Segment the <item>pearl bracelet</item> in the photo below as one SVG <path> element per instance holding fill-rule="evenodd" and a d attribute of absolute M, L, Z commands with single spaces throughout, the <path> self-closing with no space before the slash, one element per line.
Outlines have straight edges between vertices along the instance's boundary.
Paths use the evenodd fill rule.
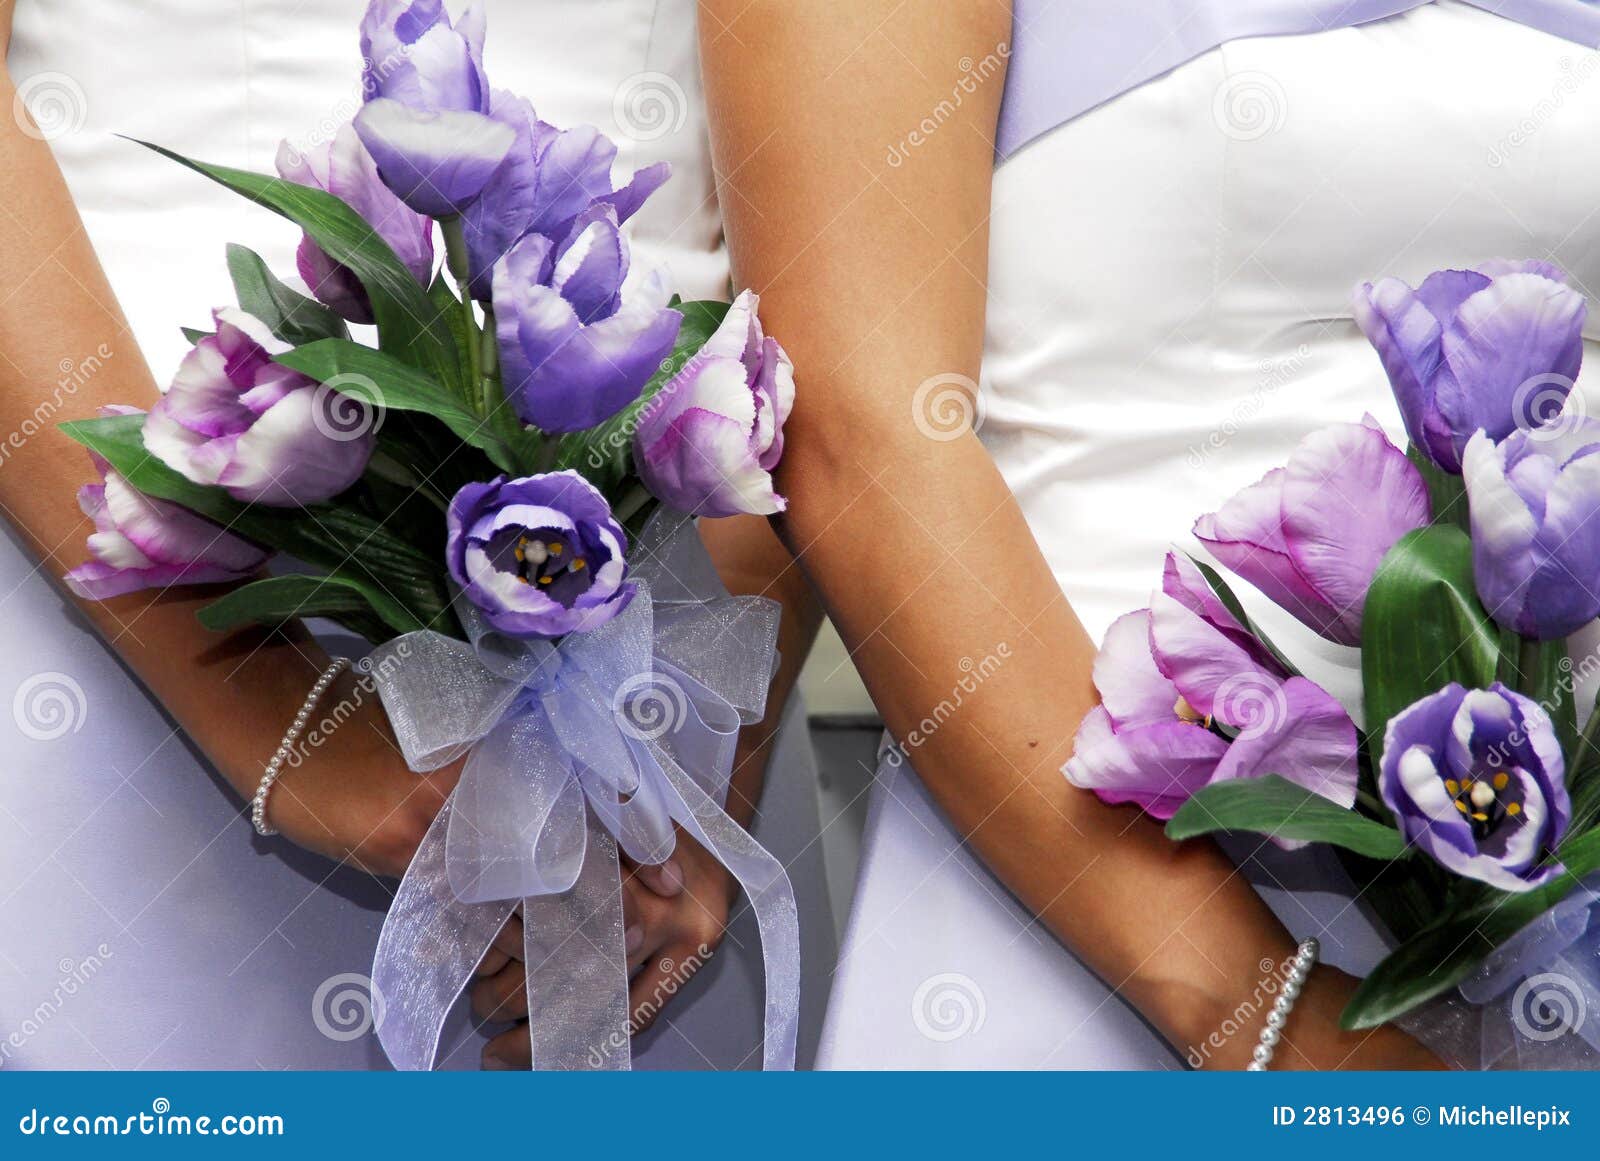
<path fill-rule="evenodd" d="M 348 658 L 336 656 L 321 674 L 312 687 L 295 718 L 266 767 L 264 775 L 251 802 L 251 820 L 256 833 L 264 837 L 275 835 L 279 832 L 267 822 L 266 815 L 268 797 L 295 745 L 306 726 L 315 707 L 329 686 L 350 663 Z"/>
<path fill-rule="evenodd" d="M 1266 1023 L 1260 1034 L 1258 1044 L 1254 1049 L 1248 1071 L 1266 1071 L 1272 1060 L 1283 1029 L 1306 981 L 1319 956 L 1320 944 L 1316 938 L 1308 938 L 1300 943 L 1278 996 L 1267 1016 Z"/>

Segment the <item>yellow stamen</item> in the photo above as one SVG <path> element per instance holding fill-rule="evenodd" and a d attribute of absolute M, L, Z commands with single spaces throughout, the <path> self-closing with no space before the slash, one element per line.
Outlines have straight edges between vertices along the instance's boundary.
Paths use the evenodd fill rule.
<path fill-rule="evenodd" d="M 1513 802 L 1506 805 L 1506 813 L 1511 816 L 1515 816 L 1521 813 L 1522 807 L 1521 803 Z"/>
<path fill-rule="evenodd" d="M 1474 812 L 1471 816 L 1474 820 L 1484 822 L 1488 820 L 1488 816 L 1486 813 L 1478 812 Z"/>
<path fill-rule="evenodd" d="M 570 571 L 580 571 L 586 567 L 586 560 L 582 558 L 575 558 L 569 566 Z"/>
<path fill-rule="evenodd" d="M 538 583 L 541 585 L 548 585 L 552 583 L 554 577 L 548 576 L 542 576 L 538 578 Z"/>
<path fill-rule="evenodd" d="M 1460 800 L 1456 800 L 1455 805 L 1460 812 L 1464 814 L 1468 813 L 1468 808 L 1466 804 Z"/>
<path fill-rule="evenodd" d="M 1445 784 L 1447 791 L 1453 796 L 1459 793 L 1460 789 L 1459 783 L 1454 779 L 1446 779 Z"/>
<path fill-rule="evenodd" d="M 562 544 L 557 541 L 553 541 L 548 544 L 548 552 L 555 557 L 561 555 L 564 549 Z"/>
<path fill-rule="evenodd" d="M 1501 772 L 1496 774 L 1493 780 L 1493 786 L 1497 791 L 1505 789 L 1509 783 L 1509 774 L 1505 772 Z"/>

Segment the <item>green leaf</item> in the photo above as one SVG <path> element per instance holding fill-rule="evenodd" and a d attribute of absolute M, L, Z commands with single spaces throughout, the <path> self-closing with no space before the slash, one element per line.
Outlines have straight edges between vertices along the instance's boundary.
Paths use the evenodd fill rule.
<path fill-rule="evenodd" d="M 212 337 L 213 332 L 204 331 L 195 328 L 183 327 L 180 330 L 191 345 L 195 345 L 205 338 Z"/>
<path fill-rule="evenodd" d="M 1414 443 L 1407 446 L 1407 457 L 1420 473 L 1427 487 L 1433 514 L 1433 523 L 1451 525 L 1470 533 L 1469 507 L 1462 475 L 1447 472 L 1436 466 Z"/>
<path fill-rule="evenodd" d="M 1600 867 L 1600 830 L 1594 830 L 1568 841 L 1559 853 L 1566 870 L 1544 886 L 1525 893 L 1488 892 L 1488 897 L 1463 910 L 1446 915 L 1398 947 L 1363 980 L 1344 1012 L 1341 1023 L 1350 1030 L 1375 1027 L 1399 1016 L 1461 982 L 1489 954 L 1580 886 L 1580 879 Z"/>
<path fill-rule="evenodd" d="M 418 412 L 442 421 L 462 441 L 485 452 L 498 469 L 514 473 L 518 466 L 491 423 L 476 416 L 460 398 L 427 375 L 379 351 L 348 340 L 324 339 L 275 357 L 278 362 L 382 411 L 389 410 Z"/>
<path fill-rule="evenodd" d="M 661 389 L 706 343 L 726 315 L 730 304 L 716 301 L 675 302 L 672 306 L 684 316 L 673 351 L 643 390 L 639 399 L 610 419 L 590 430 L 570 435 L 560 441 L 555 467 L 578 469 L 597 487 L 610 496 L 631 471 L 631 443 L 641 412 Z"/>
<path fill-rule="evenodd" d="M 1340 846 L 1374 859 L 1394 859 L 1406 854 L 1406 845 L 1400 832 L 1337 804 L 1279 776 L 1220 781 L 1201 789 L 1179 809 L 1166 826 L 1167 837 L 1180 840 L 1221 831 L 1246 831 L 1288 840 L 1318 842 Z"/>
<path fill-rule="evenodd" d="M 424 289 L 371 226 L 352 208 L 331 194 L 274 177 L 197 161 L 142 140 L 138 143 L 209 178 L 298 224 L 333 260 L 349 268 L 365 286 L 376 317 L 381 347 L 387 352 L 431 374 L 455 390 L 462 391 L 466 376 L 448 327 Z"/>
<path fill-rule="evenodd" d="M 261 257 L 243 245 L 229 244 L 227 248 L 228 266 L 240 307 L 262 321 L 280 339 L 295 346 L 326 338 L 349 338 L 349 333 L 344 320 L 324 305 L 298 293 L 277 279 Z"/>
<path fill-rule="evenodd" d="M 229 631 L 248 624 L 276 625 L 302 617 L 326 617 L 355 628 L 365 636 L 371 636 L 370 618 L 375 611 L 382 617 L 364 585 L 350 577 L 294 574 L 267 578 L 238 587 L 201 609 L 197 616 L 204 627 L 217 631 Z"/>
<path fill-rule="evenodd" d="M 1294 676 L 1302 676 L 1301 672 L 1282 652 L 1247 614 L 1242 604 L 1219 571 L 1200 559 L 1190 556 L 1190 560 L 1200 572 L 1217 597 L 1227 609 L 1268 651 L 1288 673 Z"/>
<path fill-rule="evenodd" d="M 1402 710 L 1454 681 L 1469 688 L 1483 688 L 1494 682 L 1499 654 L 1498 631 L 1478 599 L 1473 580 L 1470 539 L 1458 527 L 1435 525 L 1410 532 L 1391 549 L 1376 571 L 1364 605 L 1361 650 L 1366 725 L 1374 764 L 1379 763 L 1387 723 Z"/>
<path fill-rule="evenodd" d="M 454 630 L 442 561 L 430 558 L 376 521 L 346 507 L 322 504 L 296 510 L 241 504 L 221 489 L 192 483 L 147 452 L 142 441 L 143 415 L 127 415 L 62 423 L 63 432 L 101 456 L 137 490 L 152 497 L 176 503 L 215 522 L 231 532 L 366 586 L 367 598 L 397 633 L 430 626 L 449 633 Z"/>

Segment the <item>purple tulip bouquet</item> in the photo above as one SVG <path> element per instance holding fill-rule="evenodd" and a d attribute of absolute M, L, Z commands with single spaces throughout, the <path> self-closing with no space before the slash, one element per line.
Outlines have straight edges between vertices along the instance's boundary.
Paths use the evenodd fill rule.
<path fill-rule="evenodd" d="M 1309 678 L 1254 624 L 1218 568 L 1172 552 L 1148 607 L 1114 622 L 1094 666 L 1101 703 L 1083 722 L 1066 776 L 1110 802 L 1133 802 L 1165 824 L 1174 839 L 1221 831 L 1258 833 L 1285 847 L 1331 843 L 1393 938 L 1393 950 L 1364 980 L 1344 1016 L 1351 1029 L 1398 1019 L 1461 1064 L 1596 1065 L 1600 1032 L 1584 1012 L 1600 1009 L 1600 826 L 1600 708 L 1578 728 L 1577 683 L 1597 670 L 1568 641 L 1600 616 L 1600 426 L 1570 393 L 1581 362 L 1586 301 L 1548 263 L 1504 262 L 1435 273 L 1416 288 L 1388 278 L 1357 292 L 1356 319 L 1382 359 L 1410 438 L 1409 453 L 1394 446 L 1371 418 L 1311 433 L 1280 467 L 1197 521 L 1193 533 L 1214 560 L 1320 636 L 1359 651 L 1362 699 L 1348 708 Z"/>
<path fill-rule="evenodd" d="M 233 582 L 200 616 L 214 630 L 314 616 L 333 620 L 377 646 L 365 664 L 411 767 L 424 772 L 469 755 L 459 786 L 413 860 L 386 923 L 373 973 L 381 1041 L 398 1067 L 429 1068 L 447 1011 L 498 930 L 519 907 L 524 915 L 535 1065 L 547 1068 L 627 1068 L 629 1015 L 618 850 L 645 864 L 664 861 L 682 829 L 725 863 L 743 885 L 759 921 L 767 967 L 766 1066 L 792 1066 L 798 974 L 794 900 L 783 868 L 722 811 L 738 728 L 761 717 L 774 662 L 776 606 L 726 593 L 705 555 L 691 518 L 780 511 L 772 477 L 795 392 L 791 362 L 761 326 L 752 294 L 731 304 L 680 301 L 632 255 L 623 225 L 669 175 L 660 164 L 613 185 L 614 144 L 593 128 L 560 129 L 541 120 L 526 99 L 490 86 L 483 67 L 484 23 L 475 7 L 452 23 L 440 0 L 372 0 L 360 27 L 366 101 L 353 121 L 312 151 L 280 150 L 276 178 L 166 155 L 292 221 L 304 232 L 296 263 L 309 296 L 287 286 L 249 249 L 227 253 L 238 300 L 198 331 L 170 387 L 146 412 L 126 407 L 64 428 L 90 452 L 101 479 L 79 495 L 96 528 L 67 583 L 89 600 L 155 587 Z M 375 325 L 375 346 L 354 340 L 349 324 Z M 261 566 L 277 555 L 292 563 L 266 576 Z"/>

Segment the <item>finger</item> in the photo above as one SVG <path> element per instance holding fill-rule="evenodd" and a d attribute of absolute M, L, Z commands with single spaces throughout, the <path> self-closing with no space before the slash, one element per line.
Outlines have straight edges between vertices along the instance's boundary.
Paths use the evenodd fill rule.
<path fill-rule="evenodd" d="M 656 895 L 662 898 L 674 898 L 684 891 L 684 877 L 681 863 L 673 857 L 658 865 L 640 864 L 634 870 L 635 877 Z"/>
<path fill-rule="evenodd" d="M 490 1040 L 485 1046 L 482 1056 L 482 1069 L 487 1070 L 526 1070 L 531 1068 L 531 1042 L 528 1024 L 524 1022 Z"/>
<path fill-rule="evenodd" d="M 521 917 L 513 914 L 497 933 L 489 949 L 473 974 L 479 978 L 496 975 L 512 960 L 522 961 L 525 954 Z"/>
<path fill-rule="evenodd" d="M 482 1022 L 495 1022 L 524 1019 L 528 1016 L 525 967 L 519 961 L 511 961 L 501 972 L 479 980 L 471 986 L 471 1003 L 474 1016 Z"/>
<path fill-rule="evenodd" d="M 630 983 L 630 1030 L 635 1034 L 645 1031 L 654 1023 L 666 1005 L 701 965 L 699 958 L 688 945 L 676 944 L 651 957 Z"/>
<path fill-rule="evenodd" d="M 624 880 L 623 889 L 624 931 L 624 952 L 630 976 L 642 966 L 650 956 L 661 950 L 670 937 L 672 910 L 677 905 L 664 900 L 633 880 Z"/>

